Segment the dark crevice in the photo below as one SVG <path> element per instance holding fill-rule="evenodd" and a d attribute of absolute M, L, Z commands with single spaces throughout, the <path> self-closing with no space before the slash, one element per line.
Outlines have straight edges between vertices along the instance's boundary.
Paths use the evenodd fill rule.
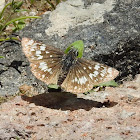
<path fill-rule="evenodd" d="M 0 65 L 5 65 L 2 63 L 0 63 Z"/>
<path fill-rule="evenodd" d="M 19 136 L 21 138 L 26 139 L 27 137 L 30 138 L 30 134 L 29 136 L 30 132 L 29 134 L 23 131 L 22 132 L 18 130 L 15 129 L 14 131 L 18 137 Z"/>
<path fill-rule="evenodd" d="M 23 61 L 18 61 L 14 60 L 13 63 L 12 61 L 10 65 L 6 65 L 7 69 L 5 70 L 0 70 L 0 75 L 6 71 L 7 71 L 9 67 L 11 67 L 15 69 L 19 74 L 21 74 L 21 70 L 20 72 L 19 67 L 24 66 L 22 67 L 30 66 L 28 65 L 22 65 Z M 0 63 L 1 65 L 5 65 L 6 64 Z"/>
<path fill-rule="evenodd" d="M 6 67 L 11 67 L 15 69 L 21 74 L 21 71 L 17 68 L 21 66 L 22 66 L 23 61 L 15 61 L 15 60 L 8 66 Z"/>
<path fill-rule="evenodd" d="M 1 81 L 0 84 L 1 89 L 3 86 Z"/>
<path fill-rule="evenodd" d="M 0 75 L 6 71 L 8 70 L 0 70 Z"/>

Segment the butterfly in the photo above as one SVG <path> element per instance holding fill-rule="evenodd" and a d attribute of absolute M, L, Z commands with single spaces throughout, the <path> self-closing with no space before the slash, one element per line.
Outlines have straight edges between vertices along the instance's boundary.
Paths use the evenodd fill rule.
<path fill-rule="evenodd" d="M 119 72 L 119 71 L 113 68 L 100 63 L 82 58 L 77 58 L 78 54 L 78 51 L 74 48 L 70 49 L 68 53 L 66 54 L 59 49 L 51 46 L 49 46 L 40 42 L 35 41 L 32 39 L 26 38 L 22 38 L 21 44 L 22 44 L 23 51 L 28 59 L 29 60 L 32 73 L 40 80 L 46 83 L 47 85 L 54 84 L 58 85 L 65 91 L 73 93 L 83 93 L 88 91 L 92 89 L 94 85 L 98 85 L 98 84 L 112 80 L 118 76 Z"/>

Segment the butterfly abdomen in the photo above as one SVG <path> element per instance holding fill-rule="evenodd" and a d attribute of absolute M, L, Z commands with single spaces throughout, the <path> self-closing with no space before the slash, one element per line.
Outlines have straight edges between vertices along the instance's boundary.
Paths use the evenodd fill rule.
<path fill-rule="evenodd" d="M 58 85 L 60 86 L 62 84 L 66 77 L 68 73 L 67 71 L 63 71 L 63 69 L 59 76 L 57 84 Z"/>

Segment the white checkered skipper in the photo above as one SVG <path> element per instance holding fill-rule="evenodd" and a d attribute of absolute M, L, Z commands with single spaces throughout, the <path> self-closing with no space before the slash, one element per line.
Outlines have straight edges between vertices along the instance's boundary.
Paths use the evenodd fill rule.
<path fill-rule="evenodd" d="M 92 89 L 94 85 L 98 85 L 100 83 L 106 82 L 114 79 L 119 73 L 116 69 L 113 68 L 100 63 L 89 60 L 88 60 L 81 58 L 77 58 L 77 53 L 78 53 L 75 49 L 71 49 L 68 54 L 64 54 L 62 51 L 57 48 L 52 47 L 28 38 L 23 38 L 22 41 L 23 50 L 30 63 L 32 73 L 39 79 L 47 84 L 47 85 L 52 84 L 56 84 L 61 86 L 61 88 L 68 92 L 75 93 L 83 93 L 88 91 Z"/>

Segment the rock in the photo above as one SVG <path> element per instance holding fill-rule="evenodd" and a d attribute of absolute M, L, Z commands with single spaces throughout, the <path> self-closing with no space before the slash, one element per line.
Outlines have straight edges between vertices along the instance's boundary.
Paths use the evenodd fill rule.
<path fill-rule="evenodd" d="M 120 71 L 120 75 L 117 77 L 117 81 L 130 80 L 134 78 L 137 73 L 139 73 L 140 61 L 140 48 L 139 43 L 140 39 L 139 32 L 139 27 L 138 0 L 132 1 L 126 1 L 122 0 L 118 1 L 112 0 L 102 0 L 98 1 L 82 0 L 73 1 L 75 0 L 71 0 L 64 2 L 60 3 L 54 11 L 50 12 L 46 12 L 42 17 L 42 19 L 38 19 L 29 24 L 30 25 L 26 27 L 18 34 L 22 37 L 28 37 L 56 47 L 62 50 L 66 49 L 68 45 L 77 40 L 83 40 L 85 45 L 84 57 L 89 58 L 108 65 L 114 67 Z M 22 53 L 20 44 L 16 42 L 4 42 L 0 48 L 0 54 L 6 58 L 0 59 L 0 95 L 10 94 L 14 94 L 18 89 L 18 88 L 24 84 L 29 84 L 36 88 L 39 92 L 43 93 L 47 90 L 47 86 L 42 82 L 36 79 L 31 73 L 29 68 L 29 64 L 23 53 Z M 7 83 L 6 78 L 9 79 Z M 8 78 L 10 74 L 11 78 Z"/>
<path fill-rule="evenodd" d="M 44 93 L 45 91 L 41 88 L 44 84 L 45 88 L 47 86 L 43 83 L 39 85 L 38 84 L 38 82 L 41 82 L 34 77 L 30 71 L 29 66 L 29 64 L 27 60 L 22 52 L 21 47 L 17 42 L 5 42 L 0 48 L 0 54 L 6 58 L 0 58 L 0 95 L 12 95 L 18 92 L 20 90 L 18 90 L 21 85 L 28 84 L 34 86 L 35 88 L 37 84 L 38 85 L 38 89 L 40 86 L 40 89 L 39 90 L 43 92 Z"/>
<path fill-rule="evenodd" d="M 28 139 L 30 136 L 30 132 L 25 132 L 23 128 L 17 125 L 18 126 L 14 126 L 14 125 L 10 123 L 9 124 L 5 123 L 7 124 L 2 124 L 0 127 L 0 138 L 1 140 L 16 139 Z"/>
<path fill-rule="evenodd" d="M 106 139 L 107 140 L 122 140 L 124 139 L 119 136 L 112 136 Z"/>
<path fill-rule="evenodd" d="M 128 112 L 125 110 L 124 109 L 121 113 L 121 118 L 126 119 L 129 117 L 130 117 L 136 114 L 135 112 Z"/>

